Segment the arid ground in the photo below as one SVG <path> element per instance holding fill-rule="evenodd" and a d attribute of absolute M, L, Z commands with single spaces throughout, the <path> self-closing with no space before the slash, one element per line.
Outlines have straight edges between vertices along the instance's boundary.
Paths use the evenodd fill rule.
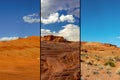
<path fill-rule="evenodd" d="M 106 44 L 95 42 L 82 42 L 81 45 L 81 72 L 82 80 L 120 80 L 120 48 L 117 47 L 117 46 L 110 44 Z"/>
<path fill-rule="evenodd" d="M 0 80 L 40 80 L 40 37 L 34 36 L 26 38 L 21 38 L 17 40 L 8 41 L 4 42 L 0 42 Z"/>
<path fill-rule="evenodd" d="M 40 42 L 40 37 L 35 36 L 31 36 L 31 37 L 17 39 L 17 40 L 8 41 L 0 42 L 0 80 L 40 80 L 40 73 L 41 75 L 41 80 L 80 80 L 80 65 L 79 61 L 80 57 L 79 54 L 80 54 L 79 50 L 80 46 L 79 47 L 79 42 L 69 42 L 64 39 L 65 38 L 59 37 L 48 36 L 46 37 L 41 39 L 41 44 Z M 41 51 L 40 50 L 40 43 L 41 45 Z M 41 58 L 40 60 L 40 54 L 41 55 Z M 41 65 L 41 67 L 39 66 Z M 40 72 L 41 70 L 41 74 Z M 40 63 L 41 61 L 41 64 Z"/>
<path fill-rule="evenodd" d="M 79 48 L 79 42 L 67 42 L 67 41 L 62 38 L 64 37 L 52 36 L 46 36 L 41 39 L 41 80 L 80 80 L 80 71 L 79 56 L 80 58 L 79 53 L 80 55 Z"/>

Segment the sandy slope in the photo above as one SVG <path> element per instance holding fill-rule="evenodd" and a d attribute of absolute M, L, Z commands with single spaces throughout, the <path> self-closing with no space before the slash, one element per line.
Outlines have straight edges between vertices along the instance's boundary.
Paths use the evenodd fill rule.
<path fill-rule="evenodd" d="M 83 80 L 120 80 L 120 48 L 119 48 L 114 45 L 109 44 L 105 44 L 93 42 L 83 42 L 81 46 L 81 73 Z M 104 64 L 108 63 L 107 64 L 107 65 Z"/>
<path fill-rule="evenodd" d="M 40 37 L 34 36 L 30 37 L 22 39 L 21 39 L 5 42 L 0 42 L 0 80 L 40 80 Z"/>

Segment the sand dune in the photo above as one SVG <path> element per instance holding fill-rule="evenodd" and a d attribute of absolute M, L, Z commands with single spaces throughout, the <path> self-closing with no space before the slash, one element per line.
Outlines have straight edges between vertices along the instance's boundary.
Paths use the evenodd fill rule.
<path fill-rule="evenodd" d="M 5 42 L 0 42 L 0 80 L 40 80 L 40 37 L 34 36 L 31 37 L 18 39 L 18 40 L 7 41 Z"/>

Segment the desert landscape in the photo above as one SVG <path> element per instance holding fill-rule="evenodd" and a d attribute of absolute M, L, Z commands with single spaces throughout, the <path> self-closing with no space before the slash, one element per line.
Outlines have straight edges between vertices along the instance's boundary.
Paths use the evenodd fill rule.
<path fill-rule="evenodd" d="M 72 42 L 66 41 L 63 37 L 57 36 L 47 35 L 49 36 L 45 36 L 41 38 L 41 80 L 80 80 L 80 65 L 79 61 L 80 57 L 79 55 L 80 55 L 79 49 L 80 47 L 79 42 Z"/>
<path fill-rule="evenodd" d="M 20 38 L 16 40 L 6 41 L 1 41 L 0 44 L 0 80 L 80 80 L 80 63 L 79 58 L 80 60 L 79 52 L 80 54 L 79 50 L 80 46 L 79 47 L 79 42 L 71 42 L 64 39 L 63 37 L 57 36 L 48 35 L 48 36 L 41 37 L 41 42 L 39 36 L 32 36 L 25 38 Z M 40 55 L 41 55 L 41 59 L 40 60 Z M 41 54 L 40 53 L 41 51 Z"/>
<path fill-rule="evenodd" d="M 81 80 L 120 80 L 120 48 L 115 45 L 102 43 L 96 42 L 81 42 L 81 62 L 80 60 L 81 64 Z"/>
<path fill-rule="evenodd" d="M 30 37 L 24 38 L 20 38 L 16 40 L 6 41 L 4 41 L 0 42 L 0 80 L 40 80 L 40 37 L 38 36 L 32 36 Z"/>

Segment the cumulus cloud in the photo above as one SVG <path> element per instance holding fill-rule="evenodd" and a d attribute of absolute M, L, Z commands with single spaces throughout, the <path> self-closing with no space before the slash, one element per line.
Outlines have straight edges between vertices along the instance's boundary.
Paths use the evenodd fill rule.
<path fill-rule="evenodd" d="M 77 16 L 75 17 L 79 17 L 80 1 L 81 0 L 41 0 L 41 16 L 44 17 L 45 17 L 54 12 L 56 12 L 60 10 L 66 10 L 68 14 L 71 14 Z"/>
<path fill-rule="evenodd" d="M 16 40 L 20 38 L 18 37 L 2 37 L 1 39 L 0 37 L 0 41 L 5 41 Z"/>
<path fill-rule="evenodd" d="M 69 41 L 79 41 L 80 37 L 79 33 L 80 35 L 79 30 L 80 32 L 79 27 L 79 26 L 72 24 L 68 24 L 64 26 L 63 25 L 63 29 L 57 32 L 52 32 L 51 30 L 45 29 L 41 29 L 41 35 L 43 36 L 47 35 L 51 35 L 62 36 Z"/>
<path fill-rule="evenodd" d="M 41 29 L 41 36 L 50 35 L 55 35 L 58 34 L 54 31 L 53 33 L 51 30 L 47 29 Z"/>
<path fill-rule="evenodd" d="M 65 29 L 60 30 L 58 33 L 59 36 L 62 36 L 66 39 L 70 41 L 79 41 L 80 36 L 79 33 L 80 35 L 79 31 L 80 31 L 78 26 L 73 24 L 66 24 L 68 25 L 62 27 Z"/>
<path fill-rule="evenodd" d="M 62 36 L 66 39 L 70 41 L 79 41 L 80 36 L 79 33 L 79 26 L 72 24 L 70 24 L 70 23 L 74 23 L 75 21 L 75 17 L 78 17 L 79 19 L 80 4 L 80 0 L 41 0 L 41 23 L 45 24 L 49 24 L 59 22 L 68 22 L 69 24 L 68 24 L 64 26 L 63 25 L 63 29 L 58 31 L 59 32 L 52 32 L 51 30 L 47 29 L 41 29 L 41 33 L 42 37 L 44 35 L 50 35 L 48 34 Z M 66 11 L 66 15 L 57 13 L 62 10 L 65 11 Z"/>
<path fill-rule="evenodd" d="M 47 24 L 54 23 L 58 21 L 59 14 L 57 13 L 52 13 L 54 14 L 50 14 L 48 18 L 41 18 L 41 22 L 45 24 Z"/>
<path fill-rule="evenodd" d="M 62 22 L 66 21 L 74 23 L 72 22 L 74 22 L 74 18 L 73 15 L 65 15 L 67 16 L 63 15 L 61 16 L 60 17 L 60 21 Z"/>
<path fill-rule="evenodd" d="M 73 23 L 75 20 L 73 16 L 74 15 L 63 15 L 63 13 L 60 17 L 59 14 L 60 13 L 52 13 L 54 14 L 50 14 L 47 18 L 41 18 L 41 22 L 44 24 L 49 24 L 59 22 L 65 22 L 66 21 L 70 23 Z"/>
<path fill-rule="evenodd" d="M 34 14 L 23 16 L 23 20 L 28 23 L 36 23 L 40 22 L 40 19 L 38 14 L 32 13 Z"/>

